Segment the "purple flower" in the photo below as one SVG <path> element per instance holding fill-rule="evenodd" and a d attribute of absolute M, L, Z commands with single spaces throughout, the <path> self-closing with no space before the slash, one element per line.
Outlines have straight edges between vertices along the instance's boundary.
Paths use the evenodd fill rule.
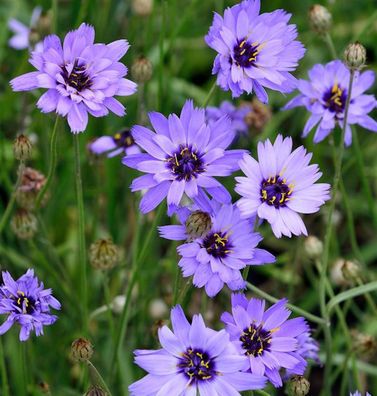
<path fill-rule="evenodd" d="M 249 155 L 245 155 L 239 165 L 247 177 L 235 177 L 238 183 L 235 189 L 242 197 L 237 203 L 241 213 L 245 217 L 258 215 L 260 219 L 265 219 L 269 222 L 276 237 L 307 234 L 306 227 L 298 213 L 316 213 L 324 202 L 330 198 L 329 191 L 331 185 L 322 183 L 315 183 L 322 175 L 317 164 L 309 165 L 312 154 L 307 152 L 302 145 L 292 152 L 292 139 L 278 135 L 273 145 L 268 139 L 265 143 L 258 143 L 258 162 Z"/>
<path fill-rule="evenodd" d="M 275 257 L 266 251 L 256 247 L 262 239 L 259 233 L 254 233 L 248 220 L 240 218 L 240 213 L 237 207 L 231 204 L 221 205 L 212 201 L 210 210 L 203 207 L 199 210 L 210 218 L 210 226 L 204 235 L 190 241 L 187 229 L 190 223 L 189 213 L 182 213 L 180 218 L 182 225 L 175 225 L 159 227 L 160 235 L 165 238 L 175 240 L 188 240 L 188 242 L 179 246 L 177 250 L 182 257 L 178 264 L 181 268 L 184 277 L 193 276 L 193 284 L 198 288 L 204 287 L 208 296 L 213 297 L 222 289 L 225 282 L 231 290 L 239 290 L 245 287 L 245 282 L 242 277 L 240 270 L 249 265 L 257 265 L 275 262 Z M 198 213 L 195 206 L 192 213 Z"/>
<path fill-rule="evenodd" d="M 247 364 L 247 358 L 238 355 L 225 330 L 215 331 L 206 327 L 201 315 L 193 315 L 192 325 L 188 322 L 180 305 L 172 308 L 171 317 L 173 332 L 166 326 L 160 328 L 158 334 L 162 349 L 154 350 L 135 350 L 135 363 L 148 372 L 147 376 L 129 386 L 130 394 L 136 396 L 164 396 L 168 395 L 193 396 L 215 396 L 224 395 L 240 396 L 239 391 L 258 389 L 264 388 L 266 380 L 263 376 L 249 374 L 241 372 L 242 368 Z"/>
<path fill-rule="evenodd" d="M 126 40 L 118 40 L 110 44 L 94 44 L 94 27 L 82 23 L 78 29 L 67 34 L 62 47 L 60 39 L 55 35 L 48 36 L 44 39 L 42 52 L 33 52 L 30 62 L 38 71 L 27 73 L 14 79 L 10 83 L 14 91 L 26 91 L 38 88 L 45 88 L 49 89 L 40 98 L 37 105 L 44 113 L 55 111 L 59 114 L 67 117 L 70 128 L 73 133 L 81 132 L 85 130 L 88 120 L 88 113 L 96 117 L 106 116 L 110 110 L 119 116 L 125 115 L 125 108 L 114 96 L 127 96 L 133 94 L 136 90 L 136 84 L 124 77 L 127 73 L 127 68 L 119 61 L 130 47 Z"/>
<path fill-rule="evenodd" d="M 219 107 L 206 107 L 206 117 L 207 121 L 210 125 L 218 121 L 222 116 L 228 116 L 231 120 L 231 128 L 238 134 L 246 134 L 249 128 L 245 120 L 246 115 L 252 111 L 251 106 L 244 104 L 239 107 L 234 106 L 231 102 L 227 101 L 223 101 Z"/>
<path fill-rule="evenodd" d="M 309 72 L 309 81 L 303 80 L 299 80 L 298 87 L 300 94 L 290 101 L 283 109 L 290 109 L 299 106 L 304 106 L 311 114 L 304 128 L 303 136 L 307 136 L 312 129 L 318 124 L 314 137 L 314 142 L 317 143 L 325 139 L 336 126 L 338 124 L 343 129 L 346 102 L 350 76 L 350 71 L 340 60 L 336 60 L 324 65 L 316 64 Z M 367 71 L 362 73 L 356 72 L 353 83 L 345 136 L 345 145 L 350 145 L 352 141 L 352 133 L 350 125 L 358 124 L 364 128 L 377 133 L 377 122 L 367 115 L 370 111 L 377 107 L 377 102 L 374 95 L 368 95 L 363 93 L 374 84 L 375 75 L 373 71 Z"/>
<path fill-rule="evenodd" d="M 358 391 L 357 391 L 353 393 L 351 391 L 350 396 L 362 396 L 362 393 Z M 373 396 L 368 392 L 366 392 L 365 396 Z"/>
<path fill-rule="evenodd" d="M 287 25 L 291 15 L 282 10 L 277 10 L 271 13 L 266 13 L 259 15 L 260 7 L 260 0 L 246 0 L 224 11 L 224 18 L 215 13 L 213 23 L 205 39 L 207 44 L 219 53 L 214 60 L 213 74 L 217 74 L 217 83 L 223 90 L 231 90 L 233 97 L 239 97 L 244 91 L 248 93 L 255 92 L 259 100 L 265 103 L 269 100 L 264 87 L 279 91 L 283 93 L 291 92 L 296 86 L 297 80 L 290 74 L 298 65 L 298 61 L 303 57 L 305 50 L 302 44 L 296 40 L 297 32 L 295 25 Z"/>
<path fill-rule="evenodd" d="M 16 19 L 12 18 L 8 21 L 8 28 L 15 34 L 10 39 L 8 43 L 10 47 L 18 50 L 22 50 L 27 48 L 31 48 L 30 37 L 32 30 L 36 25 L 40 17 L 42 11 L 42 7 L 35 7 L 32 14 L 30 23 L 30 27 L 25 25 Z M 43 49 L 43 45 L 41 42 L 37 42 L 34 47 L 35 51 L 39 52 Z"/>
<path fill-rule="evenodd" d="M 8 331 L 14 323 L 18 323 L 21 327 L 20 333 L 19 337 L 20 341 L 25 341 L 29 338 L 31 331 L 35 331 L 37 336 L 43 335 L 43 326 L 52 325 L 57 320 L 57 316 L 50 314 L 50 307 L 59 310 L 61 306 L 58 300 L 52 296 L 52 289 L 44 289 L 43 283 L 38 281 L 38 278 L 34 276 L 34 270 L 30 269 L 16 281 L 15 281 L 7 271 L 2 272 L 3 283 L 0 287 L 0 314 L 8 314 L 6 321 L 0 327 L 0 336 Z"/>
<path fill-rule="evenodd" d="M 106 154 L 110 158 L 125 152 L 126 155 L 137 154 L 141 152 L 139 148 L 136 144 L 129 129 L 125 129 L 112 136 L 103 136 L 96 139 L 88 145 L 89 150 L 95 154 L 99 155 L 102 154 Z"/>
<path fill-rule="evenodd" d="M 283 385 L 279 372 L 280 368 L 285 368 L 300 376 L 304 373 L 307 363 L 298 352 L 298 337 L 309 329 L 303 317 L 288 319 L 291 313 L 285 306 L 287 299 L 280 300 L 265 311 L 265 301 L 253 298 L 248 300 L 243 293 L 232 294 L 232 313 L 224 312 L 221 319 L 224 323 L 232 341 L 241 356 L 247 356 L 249 363 L 247 369 L 251 373 L 266 376 L 276 388 Z"/>
<path fill-rule="evenodd" d="M 205 118 L 205 109 L 193 108 L 193 101 L 187 100 L 179 117 L 172 113 L 167 120 L 161 113 L 153 112 L 148 115 L 155 132 L 140 125 L 132 127 L 132 134 L 136 143 L 148 153 L 129 155 L 123 159 L 123 164 L 147 173 L 133 181 L 131 187 L 132 191 L 147 190 L 140 203 L 140 210 L 144 213 L 151 211 L 166 197 L 169 209 L 179 205 L 184 193 L 191 199 L 195 198 L 200 190 L 205 190 L 220 202 L 227 203 L 231 201 L 230 193 L 212 176 L 228 176 L 234 171 L 239 169 L 238 162 L 246 150 L 226 150 L 233 140 L 236 133 L 230 128 L 231 120 L 225 116 L 212 125 L 207 125 Z"/>

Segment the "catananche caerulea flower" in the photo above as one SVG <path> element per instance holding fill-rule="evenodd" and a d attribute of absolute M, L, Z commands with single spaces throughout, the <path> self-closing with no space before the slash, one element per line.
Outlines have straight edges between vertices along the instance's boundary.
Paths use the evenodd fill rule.
<path fill-rule="evenodd" d="M 95 154 L 107 154 L 108 157 L 113 157 L 122 153 L 125 153 L 126 155 L 137 154 L 141 152 L 140 148 L 136 145 L 131 133 L 129 129 L 125 129 L 118 132 L 112 136 L 103 136 L 96 139 L 88 145 L 89 150 Z"/>
<path fill-rule="evenodd" d="M 292 152 L 292 141 L 290 137 L 284 139 L 279 134 L 273 145 L 269 140 L 258 143 L 258 162 L 246 153 L 240 163 L 240 167 L 247 177 L 235 177 L 238 183 L 235 189 L 242 197 L 237 203 L 241 213 L 245 217 L 258 215 L 260 219 L 265 219 L 269 222 L 276 237 L 307 234 L 306 227 L 298 213 L 316 213 L 324 202 L 330 198 L 329 192 L 330 184 L 315 183 L 322 175 L 317 164 L 308 165 L 313 154 L 307 152 L 302 145 Z"/>
<path fill-rule="evenodd" d="M 236 134 L 246 134 L 248 130 L 248 126 L 245 119 L 246 115 L 250 113 L 252 109 L 250 105 L 244 104 L 237 107 L 228 101 L 223 101 L 219 107 L 214 107 L 210 106 L 206 108 L 206 118 L 208 123 L 212 124 L 219 120 L 223 115 L 228 116 L 231 120 L 231 127 L 235 130 Z"/>
<path fill-rule="evenodd" d="M 198 191 L 204 189 L 216 199 L 226 204 L 232 200 L 228 191 L 213 176 L 227 176 L 239 168 L 238 162 L 246 150 L 226 150 L 233 140 L 236 133 L 231 128 L 231 120 L 226 115 L 210 126 L 205 122 L 205 109 L 194 108 L 192 100 L 187 100 L 179 117 L 173 113 L 167 119 L 162 114 L 155 112 L 149 114 L 150 121 L 155 131 L 138 125 L 132 128 L 132 134 L 136 143 L 148 153 L 129 155 L 123 159 L 123 164 L 141 171 L 147 174 L 135 179 L 131 186 L 132 191 L 147 190 L 140 203 L 140 208 L 143 213 L 151 212 L 166 196 L 169 209 L 179 205 L 184 193 L 192 199 L 198 195 Z"/>
<path fill-rule="evenodd" d="M 107 115 L 109 110 L 121 117 L 125 114 L 125 108 L 114 96 L 127 96 L 133 94 L 136 90 L 136 84 L 124 77 L 127 73 L 127 67 L 118 61 L 125 55 L 129 47 L 127 40 L 118 40 L 108 44 L 94 44 L 94 28 L 84 23 L 76 30 L 67 33 L 62 46 L 60 39 L 55 35 L 48 36 L 44 39 L 42 52 L 33 52 L 30 62 L 37 70 L 20 76 L 14 79 L 10 83 L 14 91 L 26 91 L 38 88 L 45 88 L 49 89 L 40 98 L 37 105 L 44 113 L 55 111 L 62 116 L 66 116 L 72 132 L 75 133 L 84 131 L 88 121 L 88 113 L 96 117 L 101 117 Z"/>
<path fill-rule="evenodd" d="M 304 106 L 311 114 L 304 128 L 303 136 L 307 136 L 312 129 L 318 124 L 314 137 L 314 142 L 317 143 L 326 138 L 338 124 L 343 129 L 346 102 L 350 76 L 350 70 L 339 60 L 335 60 L 325 65 L 317 64 L 309 71 L 309 81 L 303 80 L 299 80 L 298 87 L 300 94 L 290 101 L 284 108 L 289 109 L 299 106 Z M 352 141 L 352 136 L 351 125 L 357 124 L 367 129 L 377 133 L 377 122 L 368 115 L 370 111 L 377 107 L 377 102 L 374 95 L 363 93 L 373 85 L 375 78 L 374 71 L 366 71 L 362 73 L 357 71 L 355 74 L 351 94 L 351 100 L 348 113 L 345 137 L 345 145 L 350 145 Z"/>
<path fill-rule="evenodd" d="M 178 305 L 172 309 L 171 320 L 173 332 L 166 326 L 160 328 L 158 334 L 162 348 L 157 350 L 135 350 L 135 363 L 148 372 L 147 376 L 129 386 L 130 395 L 139 396 L 197 396 L 240 396 L 239 391 L 263 388 L 266 381 L 265 377 L 258 375 L 253 375 L 241 372 L 247 361 L 246 357 L 238 355 L 225 330 L 215 331 L 206 327 L 201 315 L 194 315 L 191 325 L 187 320 L 181 307 Z"/>
<path fill-rule="evenodd" d="M 33 47 L 33 46 L 30 42 L 30 35 L 33 29 L 37 23 L 42 11 L 42 7 L 35 7 L 32 13 L 30 23 L 30 27 L 26 26 L 21 22 L 13 18 L 8 21 L 8 28 L 15 34 L 9 40 L 8 45 L 15 49 L 20 50 Z M 40 42 L 34 44 L 34 50 L 40 52 L 43 48 L 43 44 Z"/>
<path fill-rule="evenodd" d="M 219 53 L 214 60 L 213 74 L 217 74 L 217 83 L 223 90 L 231 90 L 234 98 L 240 96 L 244 91 L 248 93 L 255 92 L 259 100 L 265 103 L 269 100 L 264 87 L 279 91 L 283 93 L 291 92 L 296 86 L 297 80 L 289 73 L 296 69 L 299 60 L 303 57 L 305 50 L 302 44 L 296 40 L 297 36 L 296 26 L 287 24 L 291 16 L 283 10 L 277 10 L 270 13 L 259 14 L 260 10 L 260 0 L 246 0 L 225 10 L 223 17 L 216 13 L 211 27 L 205 39 L 207 44 Z"/>
<path fill-rule="evenodd" d="M 241 293 L 232 294 L 232 313 L 224 312 L 221 319 L 225 324 L 231 340 L 236 347 L 240 355 L 247 356 L 249 362 L 247 370 L 254 374 L 265 375 L 275 387 L 282 386 L 282 380 L 279 371 L 282 367 L 288 369 L 295 374 L 302 375 L 305 370 L 307 363 L 297 351 L 298 347 L 297 337 L 308 331 L 308 326 L 304 318 L 300 317 L 289 319 L 291 312 L 286 306 L 286 299 L 280 300 L 265 311 L 265 301 L 253 298 L 249 300 Z"/>
<path fill-rule="evenodd" d="M 350 396 L 362 396 L 362 393 L 358 391 L 357 391 L 353 393 L 351 391 Z M 368 392 L 366 392 L 365 396 L 373 396 Z"/>
<path fill-rule="evenodd" d="M 275 262 L 274 256 L 266 251 L 256 247 L 262 239 L 259 233 L 253 232 L 253 227 L 247 219 L 241 219 L 239 211 L 235 205 L 229 204 L 222 205 L 212 201 L 209 208 L 202 206 L 194 206 L 192 212 L 181 213 L 180 218 L 182 225 L 175 225 L 159 227 L 160 235 L 165 238 L 175 240 L 188 240 L 185 244 L 179 246 L 177 250 L 182 257 L 178 264 L 181 268 L 184 277 L 193 276 L 193 284 L 197 287 L 204 287 L 208 296 L 213 297 L 221 290 L 225 282 L 231 290 L 239 290 L 245 287 L 245 282 L 241 274 L 240 270 L 249 265 L 257 265 Z M 192 230 L 204 228 L 205 232 L 193 237 Z M 208 220 L 208 227 L 201 227 L 200 220 Z M 200 213 L 202 218 L 197 219 Z M 197 229 L 192 227 L 197 225 Z"/>
<path fill-rule="evenodd" d="M 4 323 L 0 326 L 0 336 L 8 331 L 14 323 L 18 323 L 21 327 L 19 338 L 22 342 L 28 339 L 33 330 L 37 336 L 43 335 L 43 326 L 51 325 L 57 320 L 57 316 L 50 314 L 50 307 L 59 310 L 61 307 L 59 301 L 53 297 L 51 289 L 44 289 L 43 283 L 38 281 L 38 278 L 34 274 L 34 270 L 30 269 L 17 280 L 14 280 L 7 270 L 2 272 L 3 283 L 0 287 L 0 314 L 4 314 L 8 316 Z"/>

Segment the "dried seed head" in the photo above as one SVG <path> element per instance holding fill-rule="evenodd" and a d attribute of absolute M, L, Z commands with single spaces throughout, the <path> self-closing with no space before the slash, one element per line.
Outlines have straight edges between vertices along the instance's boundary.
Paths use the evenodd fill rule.
<path fill-rule="evenodd" d="M 310 388 L 310 384 L 308 380 L 304 377 L 303 376 L 295 375 L 289 381 L 287 385 L 287 388 L 289 396 L 306 396 L 309 392 Z"/>
<path fill-rule="evenodd" d="M 343 263 L 341 270 L 342 270 L 343 277 L 348 281 L 352 283 L 356 282 L 360 277 L 361 273 L 361 270 L 360 265 L 358 262 L 347 260 L 346 259 Z"/>
<path fill-rule="evenodd" d="M 356 43 L 352 43 L 348 45 L 344 52 L 344 59 L 347 66 L 350 70 L 360 70 L 365 65 L 366 59 L 366 51 L 365 47 L 361 44 L 357 42 Z"/>
<path fill-rule="evenodd" d="M 304 244 L 304 248 L 307 255 L 310 259 L 315 259 L 319 258 L 322 254 L 323 250 L 323 244 L 321 240 L 320 240 L 315 236 L 308 236 L 305 241 Z"/>
<path fill-rule="evenodd" d="M 211 216 L 207 213 L 202 211 L 195 211 L 190 214 L 185 223 L 186 229 L 186 233 L 190 239 L 202 238 L 211 230 L 212 224 Z"/>
<path fill-rule="evenodd" d="M 24 209 L 19 209 L 12 218 L 11 223 L 11 228 L 18 238 L 23 239 L 32 239 L 35 234 L 37 230 L 38 226 L 37 219 L 34 214 Z"/>
<path fill-rule="evenodd" d="M 36 199 L 39 193 L 43 187 L 46 182 L 46 179 L 44 175 L 38 171 L 29 167 L 27 167 L 23 170 L 21 182 L 16 194 L 16 199 L 19 205 L 24 208 L 31 210 L 35 208 Z M 45 195 L 42 202 L 42 205 L 46 203 L 49 196 Z"/>
<path fill-rule="evenodd" d="M 246 115 L 245 120 L 246 124 L 248 125 L 252 132 L 259 134 L 264 129 L 265 125 L 269 122 L 272 116 L 272 112 L 269 106 L 264 104 L 258 100 L 254 98 L 250 105 L 250 112 Z"/>
<path fill-rule="evenodd" d="M 39 381 L 38 387 L 41 392 L 45 394 L 50 394 L 50 387 L 48 383 L 43 381 L 41 381 L 40 383 Z"/>
<path fill-rule="evenodd" d="M 29 159 L 31 157 L 32 149 L 32 145 L 28 137 L 22 134 L 15 139 L 13 147 L 14 156 L 17 160 L 21 161 L 25 161 Z"/>
<path fill-rule="evenodd" d="M 139 83 L 143 83 L 147 82 L 151 79 L 153 71 L 153 66 L 151 62 L 148 58 L 142 56 L 142 57 L 137 58 L 134 62 L 131 67 L 131 74 L 134 80 Z"/>
<path fill-rule="evenodd" d="M 71 354 L 74 360 L 81 362 L 85 361 L 90 360 L 93 354 L 93 347 L 90 341 L 84 338 L 79 338 L 75 340 L 74 340 L 71 345 Z"/>
<path fill-rule="evenodd" d="M 148 16 L 151 14 L 153 7 L 153 0 L 133 0 L 132 3 L 132 8 L 135 14 L 141 16 Z"/>
<path fill-rule="evenodd" d="M 118 314 L 122 313 L 123 310 L 126 302 L 126 297 L 123 295 L 117 295 L 113 300 L 111 304 L 111 307 L 114 313 Z"/>
<path fill-rule="evenodd" d="M 102 238 L 104 239 L 99 239 L 90 246 L 89 255 L 90 263 L 95 269 L 108 270 L 112 268 L 116 265 L 119 260 L 119 251 L 117 246 L 113 242 L 111 238 Z"/>
<path fill-rule="evenodd" d="M 377 353 L 377 339 L 369 334 L 362 333 L 356 330 L 351 330 L 352 341 L 353 347 L 357 354 L 364 358 L 368 359 L 376 357 Z"/>
<path fill-rule="evenodd" d="M 316 4 L 310 8 L 309 13 L 309 19 L 312 30 L 318 33 L 323 35 L 329 32 L 331 28 L 332 24 L 332 16 L 326 7 Z"/>
<path fill-rule="evenodd" d="M 87 392 L 86 392 L 85 396 L 108 396 L 108 393 L 100 387 L 96 385 L 97 386 L 91 386 Z"/>
<path fill-rule="evenodd" d="M 156 320 L 163 318 L 167 316 L 169 310 L 167 304 L 161 299 L 155 299 L 150 302 L 149 308 L 149 312 L 151 317 Z"/>

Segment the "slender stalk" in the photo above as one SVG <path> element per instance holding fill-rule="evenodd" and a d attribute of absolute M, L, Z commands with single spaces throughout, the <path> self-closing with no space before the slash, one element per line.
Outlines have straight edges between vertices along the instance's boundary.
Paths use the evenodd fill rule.
<path fill-rule="evenodd" d="M 37 211 L 39 209 L 42 202 L 43 198 L 51 183 L 55 172 L 57 156 L 57 131 L 60 117 L 57 115 L 55 122 L 51 135 L 50 142 L 50 164 L 47 177 L 46 182 L 39 193 L 36 202 L 35 206 Z"/>
<path fill-rule="evenodd" d="M 309 320 L 313 322 L 321 325 L 325 325 L 325 321 L 321 318 L 310 313 L 294 305 L 290 304 L 286 304 L 287 307 L 296 313 L 305 317 Z M 263 298 L 272 303 L 275 303 L 280 300 L 276 298 L 267 293 L 255 286 L 248 282 L 246 282 L 247 288 L 252 291 L 254 292 Z"/>
<path fill-rule="evenodd" d="M 335 166 L 335 174 L 334 176 L 332 198 L 330 205 L 324 241 L 324 247 L 321 270 L 319 288 L 319 297 L 321 314 L 326 324 L 324 327 L 326 354 L 324 384 L 323 390 L 325 395 L 331 394 L 330 376 L 332 367 L 332 339 L 329 320 L 329 314 L 326 303 L 326 286 L 328 267 L 330 243 L 332 232 L 332 219 L 335 207 L 336 198 L 339 186 L 341 175 L 342 163 L 344 152 L 344 140 L 347 124 L 348 114 L 352 91 L 352 87 L 354 75 L 354 71 L 351 69 L 347 94 L 347 98 L 345 106 L 344 121 L 339 146 L 337 160 Z"/>
<path fill-rule="evenodd" d="M 2 217 L 0 221 L 0 235 L 3 230 L 9 219 L 9 217 L 12 211 L 16 198 L 17 191 L 21 183 L 24 169 L 25 166 L 23 161 L 20 161 L 20 163 L 18 169 L 18 176 L 14 188 L 7 206 Z"/>
<path fill-rule="evenodd" d="M 217 83 L 217 81 L 215 80 L 212 85 L 210 90 L 207 95 L 207 96 L 204 101 L 202 105 L 203 108 L 207 107 L 215 91 Z"/>
<path fill-rule="evenodd" d="M 327 45 L 330 51 L 331 55 L 333 59 L 337 59 L 337 55 L 336 51 L 331 35 L 328 33 L 327 32 L 324 38 Z"/>
<path fill-rule="evenodd" d="M 1 394 L 5 396 L 10 396 L 9 390 L 8 377 L 6 365 L 6 360 L 3 345 L 1 337 L 0 339 L 0 363 L 1 383 Z"/>
<path fill-rule="evenodd" d="M 83 195 L 80 159 L 80 154 L 79 135 L 75 133 L 74 138 L 75 164 L 76 194 L 78 217 L 78 248 L 79 246 L 78 262 L 81 274 L 80 275 L 81 300 L 82 312 L 82 327 L 85 334 L 88 330 L 88 302 L 87 279 L 87 262 L 86 251 L 85 228 L 85 219 Z"/>
<path fill-rule="evenodd" d="M 59 0 L 52 0 L 52 33 L 54 33 L 56 34 L 58 30 L 57 21 L 58 1 Z"/>
<path fill-rule="evenodd" d="M 114 342 L 114 333 L 115 335 L 114 328 L 114 320 L 112 310 L 111 298 L 110 294 L 109 281 L 109 277 L 107 273 L 104 273 L 103 280 L 105 303 L 107 308 L 107 312 L 110 328 L 110 332 L 112 341 Z"/>
<path fill-rule="evenodd" d="M 96 368 L 91 361 L 88 360 L 87 363 L 90 373 L 92 380 L 95 384 L 95 385 L 99 385 L 103 387 L 106 392 L 108 396 L 111 396 L 111 393 L 105 381 L 98 370 Z"/>

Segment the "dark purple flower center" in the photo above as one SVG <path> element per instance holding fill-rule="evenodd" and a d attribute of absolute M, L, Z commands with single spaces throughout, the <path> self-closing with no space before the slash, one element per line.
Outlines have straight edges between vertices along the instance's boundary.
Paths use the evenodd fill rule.
<path fill-rule="evenodd" d="M 114 142 L 118 147 L 127 148 L 132 146 L 135 145 L 135 142 L 130 132 L 130 130 L 126 129 L 122 131 L 115 134 L 113 137 Z"/>
<path fill-rule="evenodd" d="M 329 109 L 331 112 L 338 113 L 342 113 L 344 110 L 347 98 L 346 90 L 341 87 L 336 83 L 334 85 L 325 92 L 323 96 L 323 100 L 325 104 L 325 107 Z"/>
<path fill-rule="evenodd" d="M 216 233 L 211 233 L 206 236 L 202 244 L 209 254 L 216 258 L 224 258 L 230 253 L 233 246 L 230 242 L 227 234 L 222 232 Z"/>
<path fill-rule="evenodd" d="M 261 202 L 265 202 L 271 206 L 275 206 L 275 208 L 284 207 L 287 201 L 289 200 L 293 190 L 293 184 L 286 184 L 286 179 L 284 179 L 279 176 L 275 176 L 267 179 L 263 179 L 260 190 Z"/>
<path fill-rule="evenodd" d="M 264 351 L 269 351 L 270 347 L 272 336 L 271 332 L 263 329 L 261 324 L 257 327 L 253 322 L 249 327 L 244 329 L 240 337 L 240 340 L 242 344 L 242 347 L 245 351 L 245 355 L 254 357 L 262 355 Z"/>
<path fill-rule="evenodd" d="M 193 149 L 191 145 L 187 146 L 180 145 L 177 151 L 171 156 L 167 158 L 167 166 L 172 172 L 177 180 L 184 180 L 188 181 L 197 177 L 201 173 L 205 171 L 203 159 L 203 154 L 199 153 L 196 149 Z"/>
<path fill-rule="evenodd" d="M 233 51 L 233 58 L 237 66 L 242 66 L 240 67 L 247 68 L 252 66 L 256 63 L 257 56 L 260 50 L 260 45 L 257 43 L 250 43 L 245 39 L 235 45 Z"/>
<path fill-rule="evenodd" d="M 21 309 L 23 314 L 31 314 L 34 312 L 35 306 L 35 302 L 33 298 L 26 296 L 24 292 L 20 291 L 18 291 L 16 296 L 15 299 L 15 305 L 19 308 Z M 16 313 L 19 313 L 18 309 Z"/>
<path fill-rule="evenodd" d="M 211 380 L 217 373 L 215 370 L 215 365 L 212 359 L 208 355 L 208 354 L 198 349 L 193 349 L 189 348 L 182 356 L 179 361 L 178 366 L 180 372 L 185 374 L 191 381 L 202 381 Z"/>
<path fill-rule="evenodd" d="M 61 74 L 65 81 L 67 85 L 75 89 L 79 92 L 83 90 L 91 87 L 92 82 L 89 76 L 86 71 L 86 65 L 78 65 L 78 60 L 75 61 L 72 71 L 69 73 L 65 64 L 62 68 L 62 72 Z"/>

